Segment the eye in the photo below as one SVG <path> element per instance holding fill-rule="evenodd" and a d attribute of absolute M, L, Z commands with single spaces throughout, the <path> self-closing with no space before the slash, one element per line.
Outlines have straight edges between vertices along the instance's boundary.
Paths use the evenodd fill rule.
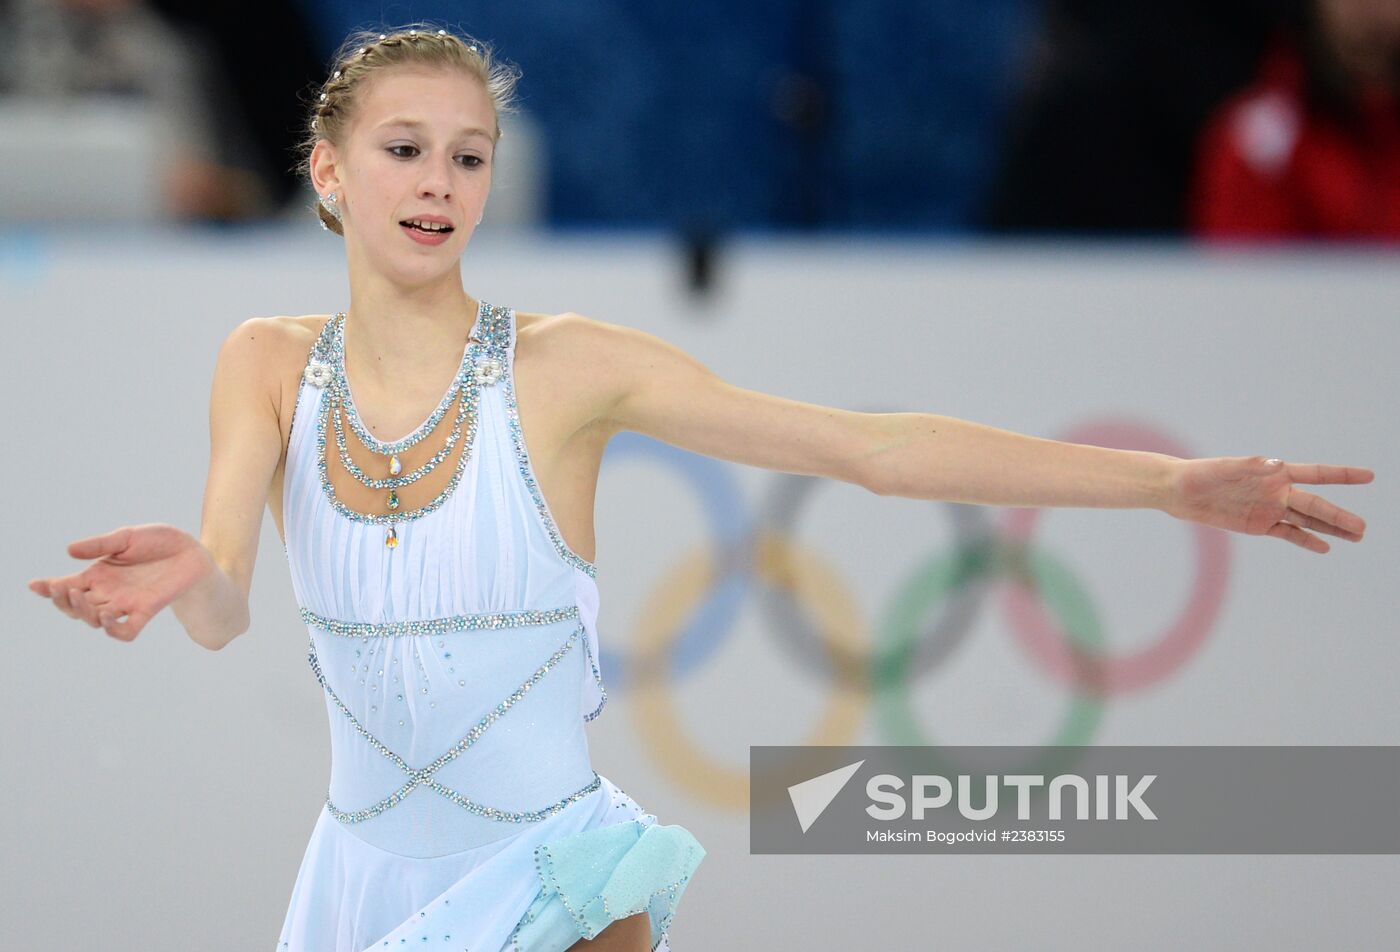
<path fill-rule="evenodd" d="M 458 157 L 467 160 L 464 165 L 469 168 L 476 168 L 484 164 L 484 160 L 480 157 L 475 155 L 468 154 Z M 417 151 L 416 147 L 411 145 L 397 145 L 388 147 L 387 151 L 399 158 L 408 158 L 412 156 L 400 155 L 397 150 L 406 149 Z"/>

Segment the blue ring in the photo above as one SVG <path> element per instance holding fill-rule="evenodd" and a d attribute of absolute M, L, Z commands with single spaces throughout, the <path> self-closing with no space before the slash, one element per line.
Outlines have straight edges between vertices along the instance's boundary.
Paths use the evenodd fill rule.
<path fill-rule="evenodd" d="M 694 609 L 675 642 L 675 651 L 666 663 L 666 675 L 679 680 L 708 659 L 719 647 L 725 635 L 735 631 L 735 621 L 749 594 L 752 578 L 748 557 L 752 520 L 730 464 L 679 448 L 634 431 L 622 431 L 610 440 L 603 456 L 603 466 L 614 465 L 630 456 L 653 460 L 671 468 L 690 483 L 712 527 L 718 573 L 707 597 Z M 635 676 L 624 653 L 602 646 L 600 665 L 607 673 L 608 684 L 626 688 Z"/>

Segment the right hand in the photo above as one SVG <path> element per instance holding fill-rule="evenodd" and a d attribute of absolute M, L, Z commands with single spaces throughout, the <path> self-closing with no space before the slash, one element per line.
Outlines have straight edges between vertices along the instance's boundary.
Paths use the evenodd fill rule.
<path fill-rule="evenodd" d="M 215 571 L 217 567 L 207 549 L 192 535 L 169 524 L 156 523 L 125 527 L 69 543 L 67 552 L 75 558 L 99 560 L 72 575 L 30 580 L 28 587 L 40 596 L 47 597 L 68 616 L 86 621 L 93 628 L 100 627 L 117 640 L 131 641 L 157 613 Z"/>

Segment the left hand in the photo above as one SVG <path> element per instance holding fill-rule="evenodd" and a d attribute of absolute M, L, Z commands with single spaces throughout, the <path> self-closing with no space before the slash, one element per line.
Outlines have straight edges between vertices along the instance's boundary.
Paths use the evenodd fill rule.
<path fill-rule="evenodd" d="M 1313 494 L 1294 487 L 1292 483 L 1321 484 L 1362 484 L 1371 482 L 1375 474 L 1369 469 L 1350 466 L 1290 463 L 1256 456 L 1191 459 L 1180 460 L 1174 475 L 1170 500 L 1164 511 L 1175 517 L 1247 534 L 1275 536 L 1320 554 L 1330 551 L 1330 545 L 1307 529 L 1355 542 L 1361 540 L 1365 530 L 1365 520 Z"/>

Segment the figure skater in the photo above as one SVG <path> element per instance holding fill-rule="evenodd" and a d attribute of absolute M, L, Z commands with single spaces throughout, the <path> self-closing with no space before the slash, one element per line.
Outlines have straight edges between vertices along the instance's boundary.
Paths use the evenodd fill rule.
<path fill-rule="evenodd" d="M 126 526 L 69 544 L 69 555 L 93 562 L 81 571 L 29 583 L 67 615 L 129 642 L 167 605 L 196 643 L 216 651 L 250 628 L 249 593 L 264 504 L 279 528 L 308 639 L 308 660 L 325 694 L 333 743 L 330 789 L 300 866 L 277 948 L 286 952 L 366 952 L 382 948 L 634 952 L 668 949 L 667 926 L 705 850 L 684 827 L 663 824 L 591 767 L 583 723 L 602 712 L 592 514 L 597 476 L 608 439 L 626 429 L 708 456 L 789 473 L 827 476 L 885 495 L 999 506 L 1153 508 L 1179 518 L 1328 552 L 1318 533 L 1359 542 L 1364 521 L 1294 484 L 1365 484 L 1374 474 L 1360 467 L 1289 463 L 1257 456 L 1193 459 L 1052 441 L 929 413 L 856 413 L 737 388 L 657 336 L 572 313 L 526 313 L 470 296 L 461 284 L 460 259 L 487 204 L 497 143 L 519 73 L 474 39 L 422 24 L 388 33 L 351 35 L 309 113 L 304 170 L 321 199 L 316 214 L 346 245 L 351 302 L 345 313 L 246 319 L 220 347 L 211 393 L 211 454 L 199 539 L 167 523 Z"/>

